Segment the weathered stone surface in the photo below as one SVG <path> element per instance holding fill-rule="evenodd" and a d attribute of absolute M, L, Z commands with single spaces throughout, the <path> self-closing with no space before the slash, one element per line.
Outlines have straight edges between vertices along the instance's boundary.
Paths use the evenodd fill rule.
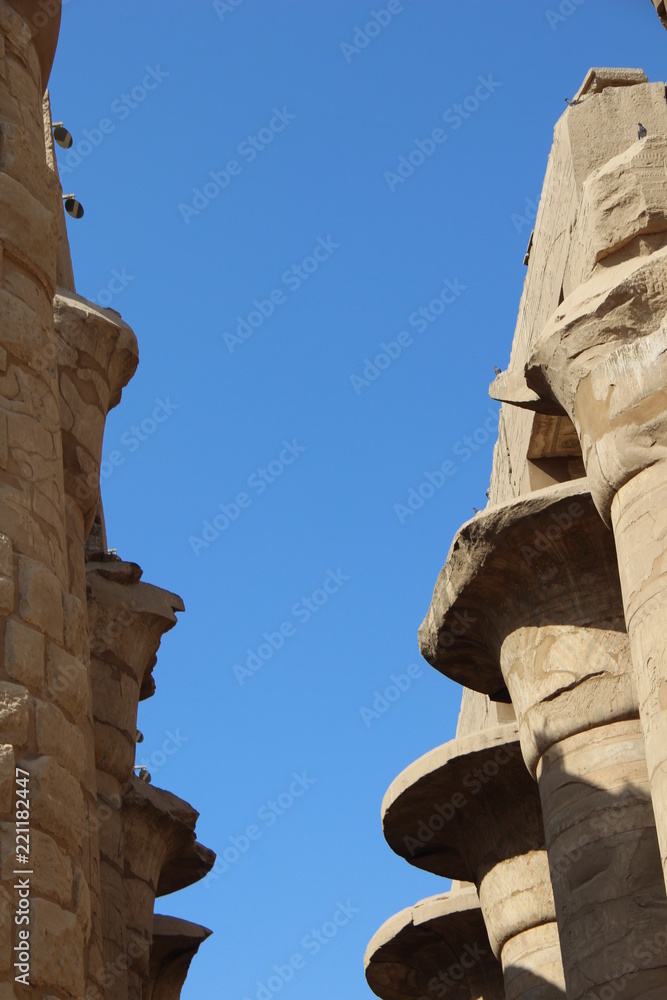
<path fill-rule="evenodd" d="M 10 744 L 0 744 L 0 814 L 5 815 L 12 809 L 14 800 L 15 778 L 15 758 L 13 746 Z"/>
<path fill-rule="evenodd" d="M 80 661 L 55 644 L 48 642 L 46 671 L 47 681 L 46 695 L 67 714 L 72 721 L 77 722 L 88 713 L 90 706 L 90 683 L 87 670 Z"/>
<path fill-rule="evenodd" d="M 87 647 L 87 625 L 85 608 L 81 601 L 73 595 L 66 594 L 63 601 L 64 615 L 64 627 L 65 647 L 74 657 L 81 659 Z"/>
<path fill-rule="evenodd" d="M 144 1000 L 179 1000 L 183 984 L 190 964 L 200 946 L 212 933 L 207 928 L 181 919 L 156 914 L 153 919 L 153 931 L 150 955 L 149 976 L 145 989 Z"/>
<path fill-rule="evenodd" d="M 55 0 L 47 6 L 38 0 L 6 0 L 10 5 L 20 16 L 23 20 L 26 33 L 26 47 L 28 36 L 30 38 L 39 61 L 42 88 L 46 88 L 55 53 L 59 33 L 61 12 L 61 0 Z"/>
<path fill-rule="evenodd" d="M 476 892 L 469 890 L 427 898 L 391 918 L 376 932 L 367 949 L 365 959 L 366 978 L 373 992 L 384 1000 L 406 1000 L 423 996 L 447 996 L 455 1000 L 469 1000 L 473 997 L 482 997 L 486 1000 L 506 1000 L 500 966 L 491 951 Z"/>
<path fill-rule="evenodd" d="M 667 708 L 653 693 L 667 684 L 666 645 L 667 584 L 659 567 L 665 549 L 652 520 L 661 509 L 667 477 L 667 407 L 664 400 L 667 381 L 667 213 L 664 202 L 664 154 L 667 147 L 667 123 L 653 119 L 647 135 L 590 172 L 582 188 L 577 217 L 570 231 L 570 263 L 562 300 L 550 319 L 535 329 L 526 370 L 528 386 L 539 396 L 561 405 L 577 429 L 591 490 L 601 515 L 614 529 L 629 636 L 663 862 L 667 874 L 667 824 L 664 801 L 667 766 Z"/>
<path fill-rule="evenodd" d="M 27 743 L 30 715 L 30 702 L 27 688 L 0 680 L 0 729 L 3 739 L 15 746 L 23 746 Z"/>
<path fill-rule="evenodd" d="M 0 614 L 9 615 L 14 610 L 15 596 L 15 590 L 13 578 L 10 576 L 0 576 Z"/>
<path fill-rule="evenodd" d="M 14 902 L 5 888 L 0 886 L 0 973 L 7 973 L 11 970 L 13 962 L 12 955 L 12 950 L 13 942 L 12 938 Z"/>
<path fill-rule="evenodd" d="M 60 18 L 60 0 L 0 0 L 0 472 L 0 613 L 3 617 L 0 695 L 0 811 L 13 820 L 16 762 L 29 774 L 32 923 L 30 990 L 46 1000 L 131 1000 L 176 996 L 202 931 L 168 926 L 149 970 L 154 893 L 189 883 L 210 867 L 212 855 L 194 841 L 194 812 L 178 799 L 143 813 L 149 822 L 136 860 L 123 835 L 121 790 L 132 777 L 138 700 L 153 693 L 152 671 L 161 635 L 174 624 L 181 599 L 139 582 L 142 571 L 133 564 L 103 569 L 108 556 L 99 493 L 99 467 L 106 414 L 118 401 L 137 364 L 137 338 L 119 316 L 75 295 L 48 98 L 42 98 L 55 48 Z M 11 905 L 6 886 L 14 883 L 15 826 L 4 822 L 0 844 L 4 888 L 0 889 L 0 999 L 14 998 Z M 85 560 L 93 551 L 105 580 L 97 594 L 93 574 L 87 609 Z M 162 866 L 152 870 L 148 853 L 154 832 Z M 86 537 L 95 524 L 96 546 L 86 549 Z"/>
<path fill-rule="evenodd" d="M 511 992 L 517 984 L 506 955 L 507 944 L 514 942 L 509 954 L 525 971 L 533 986 L 541 985 L 543 1000 L 561 998 L 563 986 L 563 963 L 554 963 L 553 945 L 558 936 L 555 927 L 556 914 L 549 873 L 538 791 L 521 760 L 516 726 L 506 725 L 458 739 L 425 755 L 399 775 L 387 791 L 383 803 L 383 827 L 386 839 L 393 850 L 412 864 L 436 874 L 473 882 L 477 887 L 491 950 L 502 962 L 508 1000 L 518 1000 L 523 994 Z"/>
<path fill-rule="evenodd" d="M 96 306 L 72 292 L 61 289 L 54 299 L 54 321 L 59 343 L 58 369 L 60 390 L 60 412 L 66 490 L 74 498 L 84 518 L 84 537 L 90 532 L 98 503 L 100 466 L 104 427 L 108 411 L 119 402 L 122 390 L 134 373 L 138 362 L 138 349 L 135 334 L 117 315 Z"/>
<path fill-rule="evenodd" d="M 53 639 L 62 644 L 63 640 L 63 610 L 60 584 L 56 576 L 34 560 L 19 557 L 19 610 L 23 619 L 41 630 Z"/>
<path fill-rule="evenodd" d="M 83 735 L 77 727 L 68 722 L 63 714 L 55 705 L 39 700 L 35 706 L 35 726 L 37 745 L 39 752 L 54 758 L 68 773 L 81 781 L 85 766 L 85 743 Z"/>
<path fill-rule="evenodd" d="M 31 816 L 36 826 L 49 833 L 72 855 L 79 846 L 86 831 L 84 799 L 79 782 L 50 756 L 42 756 L 30 764 Z"/>
<path fill-rule="evenodd" d="M 649 135 L 609 160 L 587 178 L 582 187 L 576 225 L 577 238 L 573 241 L 568 262 L 569 281 L 575 286 L 589 277 L 599 262 L 621 250 L 638 237 L 667 232 L 667 208 L 664 197 L 664 162 L 667 149 L 667 134 Z M 651 245 L 646 243 L 644 253 Z"/>
<path fill-rule="evenodd" d="M 610 989 L 616 964 L 630 961 L 639 938 L 659 933 L 661 910 L 647 901 L 664 895 L 643 750 L 636 761 L 639 732 L 637 700 L 612 537 L 599 518 L 580 482 L 558 486 L 488 510 L 459 532 L 437 585 L 433 603 L 421 633 L 424 651 L 436 667 L 484 690 L 493 690 L 502 674 L 516 710 L 524 759 L 538 780 L 569 998 L 583 997 L 589 988 Z M 635 817 L 632 844 L 621 836 L 622 819 L 611 810 L 616 786 L 624 787 L 634 782 Z M 593 861 L 589 855 L 582 865 L 574 855 L 593 839 L 609 883 L 608 890 L 588 874 Z M 565 798 L 557 806 L 546 779 L 551 766 L 562 782 Z M 551 816 L 558 809 L 567 815 L 568 838 L 557 835 Z M 610 832 L 605 840 L 595 825 L 597 814 L 605 808 Z M 646 989 L 654 970 L 637 971 L 637 988 Z M 504 900 L 509 887 L 520 881 L 513 870 L 496 898 Z M 667 971 L 667 948 L 656 951 L 655 966 Z M 591 930 L 601 920 L 609 931 L 602 941 Z M 640 883 L 634 868 L 640 859 L 644 883 Z M 487 917 L 484 891 L 488 880 L 480 888 L 481 904 Z M 503 918 L 511 912 L 510 902 L 502 902 Z M 582 772 L 578 785 L 571 774 L 576 767 Z M 582 740 L 587 754 L 577 752 Z M 565 870 L 569 878 L 553 877 Z M 469 628 L 454 625 L 468 620 Z M 474 628 L 483 619 L 484 629 Z"/>
<path fill-rule="evenodd" d="M 74 910 L 82 932 L 84 943 L 87 944 L 89 940 L 92 928 L 90 891 L 82 869 L 78 869 L 73 882 L 74 887 L 73 900 Z"/>
<path fill-rule="evenodd" d="M 84 992 L 83 941 L 81 929 L 75 914 L 41 898 L 33 898 L 31 905 L 31 964 L 30 977 L 32 985 L 59 989 L 74 1000 L 80 1000 Z"/>
<path fill-rule="evenodd" d="M 50 899 L 62 906 L 69 907 L 72 901 L 72 867 L 70 859 L 51 837 L 34 828 L 30 832 L 30 855 L 33 874 L 31 878 L 31 894 Z M 15 881 L 13 873 L 16 866 L 15 843 L 15 825 L 12 823 L 2 824 L 2 843 L 1 847 L 2 867 L 2 877 L 9 885 Z"/>
<path fill-rule="evenodd" d="M 4 671 L 11 680 L 33 688 L 40 688 L 44 679 L 44 661 L 45 641 L 43 633 L 27 626 L 13 619 L 9 619 L 5 627 L 4 660 Z"/>

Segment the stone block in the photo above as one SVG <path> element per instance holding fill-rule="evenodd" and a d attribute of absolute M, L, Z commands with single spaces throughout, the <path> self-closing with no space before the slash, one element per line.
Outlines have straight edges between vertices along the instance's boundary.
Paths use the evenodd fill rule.
<path fill-rule="evenodd" d="M 4 669 L 7 676 L 17 682 L 36 689 L 41 689 L 44 681 L 44 659 L 45 641 L 42 633 L 14 619 L 10 619 L 6 622 L 4 649 Z"/>
<path fill-rule="evenodd" d="M 64 906 L 70 906 L 72 899 L 73 878 L 71 861 L 51 837 L 37 829 L 30 830 L 30 851 L 31 867 L 34 873 L 31 878 L 31 894 L 46 897 Z M 11 823 L 0 824 L 0 834 L 1 848 L 0 852 L 1 864 L 0 874 L 3 880 L 9 884 L 13 882 L 13 872 L 16 867 L 15 858 L 15 825 Z"/>
<path fill-rule="evenodd" d="M 7 535 L 0 533 L 0 575 L 9 577 L 13 577 L 13 548 L 11 540 Z"/>
<path fill-rule="evenodd" d="M 70 854 L 77 850 L 87 832 L 85 803 L 79 782 L 50 756 L 42 756 L 30 764 L 30 780 L 32 827 L 40 829 L 51 834 Z"/>
<path fill-rule="evenodd" d="M 79 729 L 67 721 L 61 710 L 49 702 L 35 701 L 35 725 L 37 744 L 39 752 L 51 756 L 66 770 L 80 780 L 84 774 L 86 750 L 83 736 Z"/>
<path fill-rule="evenodd" d="M 25 557 L 19 557 L 19 606 L 21 617 L 42 630 L 50 637 L 61 643 L 63 642 L 63 609 L 61 588 L 57 577 L 42 565 Z"/>
<path fill-rule="evenodd" d="M 83 871 L 79 868 L 75 874 L 74 883 L 74 909 L 83 935 L 84 943 L 87 944 L 90 938 L 92 924 L 90 891 L 85 877 Z"/>
<path fill-rule="evenodd" d="M 11 614 L 14 609 L 15 590 L 14 585 L 14 580 L 10 577 L 0 577 L 0 614 L 7 615 Z"/>
<path fill-rule="evenodd" d="M 46 672 L 47 678 L 47 697 L 61 708 L 72 721 L 78 722 L 88 713 L 90 701 L 90 690 L 87 670 L 83 663 L 53 643 L 48 643 Z"/>
<path fill-rule="evenodd" d="M 71 594 L 66 594 L 63 599 L 64 619 L 64 628 L 65 646 L 68 652 L 79 659 L 83 659 L 86 648 L 87 638 L 87 627 L 85 611 L 83 604 L 77 597 Z"/>
<path fill-rule="evenodd" d="M 41 898 L 34 898 L 32 902 L 31 949 L 31 982 L 33 986 L 56 988 L 75 1000 L 82 998 L 85 990 L 84 971 L 84 947 L 82 931 L 75 914 Z"/>
<path fill-rule="evenodd" d="M 0 729 L 3 739 L 15 746 L 24 746 L 28 739 L 30 712 L 30 701 L 28 692 L 26 688 L 9 682 L 0 681 Z"/>
<path fill-rule="evenodd" d="M 4 814 L 8 813 L 12 810 L 14 799 L 15 759 L 13 747 L 8 744 L 0 744 L 0 814 Z"/>
<path fill-rule="evenodd" d="M 13 962 L 12 953 L 13 907 L 13 902 L 10 895 L 4 887 L 0 887 L 0 972 L 7 973 L 11 968 Z"/>

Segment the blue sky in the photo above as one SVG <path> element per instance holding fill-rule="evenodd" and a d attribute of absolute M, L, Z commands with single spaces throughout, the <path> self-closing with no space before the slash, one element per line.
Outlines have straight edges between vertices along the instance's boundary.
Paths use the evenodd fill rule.
<path fill-rule="evenodd" d="M 524 275 L 523 260 L 555 123 L 590 66 L 641 66 L 652 80 L 662 80 L 665 36 L 649 0 L 531 0 L 510 4 L 266 0 L 87 3 L 68 0 L 50 88 L 54 113 L 75 135 L 73 151 L 58 150 L 64 189 L 82 200 L 86 217 L 68 224 L 78 292 L 119 311 L 140 339 L 140 367 L 107 423 L 102 481 L 110 547 L 144 568 L 144 579 L 183 595 L 187 611 L 163 642 L 155 672 L 158 693 L 140 706 L 140 761 L 148 762 L 155 784 L 176 792 L 200 809 L 199 838 L 222 857 L 215 877 L 158 902 L 158 911 L 201 922 L 215 931 L 191 967 L 183 996 L 262 1000 L 279 992 L 292 1000 L 370 998 L 361 963 L 368 939 L 390 914 L 449 885 L 394 857 L 382 838 L 379 803 L 390 781 L 415 758 L 454 736 L 461 690 L 420 661 L 416 635 L 454 532 L 486 500 L 498 408 L 487 396 L 494 365 L 506 366 Z"/>

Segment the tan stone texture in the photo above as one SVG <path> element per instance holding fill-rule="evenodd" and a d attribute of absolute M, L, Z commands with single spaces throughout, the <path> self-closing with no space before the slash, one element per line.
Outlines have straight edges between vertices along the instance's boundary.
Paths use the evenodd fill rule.
<path fill-rule="evenodd" d="M 23 746 L 27 743 L 30 717 L 30 705 L 29 694 L 26 688 L 12 683 L 0 681 L 0 731 L 4 739 L 14 746 Z"/>
<path fill-rule="evenodd" d="M 30 988 L 42 998 L 128 1000 L 176 996 L 191 958 L 208 932 L 190 925 L 163 927 L 153 955 L 153 901 L 156 893 L 193 882 L 209 869 L 213 855 L 195 841 L 196 812 L 176 798 L 154 794 L 141 838 L 123 823 L 123 790 L 132 784 L 138 702 L 154 692 L 152 674 L 161 635 L 175 624 L 182 602 L 174 595 L 140 582 L 141 570 L 107 553 L 99 483 L 100 459 L 106 418 L 136 368 L 138 353 L 135 335 L 113 310 L 104 310 L 76 294 L 53 141 L 51 112 L 46 87 L 61 21 L 59 0 L 0 0 L 0 448 L 0 650 L 0 816 L 2 820 L 0 918 L 14 903 L 14 766 L 29 774 L 31 931 Z M 11 962 L 15 928 L 9 919 L 0 925 L 0 998 L 13 996 Z M 144 855 L 153 835 L 160 846 L 149 864 Z M 135 941 L 142 941 L 140 964 L 129 954 Z M 135 884 L 143 883 L 145 899 L 136 899 Z"/>
<path fill-rule="evenodd" d="M 36 986 L 56 988 L 75 1000 L 80 1000 L 84 991 L 83 938 L 76 916 L 71 912 L 41 898 L 33 898 L 31 906 L 32 911 L 31 932 L 31 982 Z"/>
<path fill-rule="evenodd" d="M 45 642 L 43 633 L 33 628 L 28 627 L 17 621 L 11 619 L 6 622 L 5 629 L 4 658 L 4 668 L 7 675 L 14 681 L 33 688 L 39 688 L 43 684 L 44 676 L 44 660 Z"/>
<path fill-rule="evenodd" d="M 10 812 L 12 808 L 14 800 L 15 778 L 15 760 L 14 749 L 11 744 L 0 744 L 0 815 L 4 815 Z"/>
<path fill-rule="evenodd" d="M 391 847 L 417 867 L 476 884 L 489 942 L 502 962 L 506 997 L 572 1000 L 661 1000 L 667 993 L 667 396 L 667 187 L 667 108 L 664 83 L 649 83 L 642 70 L 594 68 L 556 126 L 537 218 L 526 258 L 527 271 L 508 371 L 499 374 L 489 391 L 502 405 L 487 507 L 459 530 L 450 549 L 419 635 L 421 652 L 432 666 L 465 686 L 455 740 L 407 767 L 384 796 L 384 833 Z M 407 917 L 400 913 L 379 932 L 379 943 L 401 957 L 368 982 L 381 997 L 430 996 L 420 977 L 432 957 L 418 940 L 406 945 Z M 476 794 L 453 800 L 487 753 L 500 724 L 515 717 L 525 779 L 516 776 L 514 758 Z M 667 24 L 663 0 L 653 0 L 660 18 Z M 638 139 L 638 121 L 649 133 Z"/>
<path fill-rule="evenodd" d="M 486 1000 L 505 1000 L 501 969 L 491 951 L 476 892 L 471 889 L 425 899 L 390 918 L 377 932 L 368 946 L 365 957 L 366 977 L 373 991 L 384 1000 L 402 1000 L 424 996 L 448 996 L 456 1000 L 468 1000 L 472 997 L 482 997 Z"/>
<path fill-rule="evenodd" d="M 457 739 L 422 757 L 402 773 L 388 789 L 383 802 L 383 826 L 385 837 L 394 851 L 414 865 L 442 876 L 473 882 L 477 888 L 486 931 L 493 952 L 502 964 L 508 1000 L 518 1000 L 523 994 L 512 992 L 526 982 L 542 989 L 543 1000 L 556 1000 L 562 995 L 563 969 L 559 954 L 554 953 L 556 911 L 551 886 L 538 791 L 522 763 L 515 725 L 506 725 Z M 516 980 L 514 966 L 523 968 L 525 976 Z M 514 822 L 520 813 L 521 823 Z"/>
<path fill-rule="evenodd" d="M 22 558 L 19 561 L 19 609 L 21 617 L 27 622 L 42 630 L 45 634 L 59 643 L 63 642 L 63 616 L 61 591 L 59 582 L 55 575 L 33 561 Z"/>
<path fill-rule="evenodd" d="M 181 919 L 155 914 L 153 921 L 153 929 L 150 962 L 149 979 L 145 989 L 144 1000 L 178 1000 L 190 964 L 200 945 L 211 933 L 207 928 Z"/>

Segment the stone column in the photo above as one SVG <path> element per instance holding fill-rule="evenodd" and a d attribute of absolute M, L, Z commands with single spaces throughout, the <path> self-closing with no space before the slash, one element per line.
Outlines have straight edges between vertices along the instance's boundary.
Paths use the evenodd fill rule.
<path fill-rule="evenodd" d="M 127 897 L 126 913 L 129 965 L 127 972 L 127 1000 L 144 1000 L 145 985 L 150 978 L 150 962 L 153 928 L 153 909 L 156 896 L 169 894 L 194 883 L 205 876 L 215 862 L 215 854 L 196 841 L 194 832 L 198 813 L 190 805 L 174 795 L 133 778 L 123 795 L 122 823 L 123 830 L 124 878 Z"/>
<path fill-rule="evenodd" d="M 38 2 L 0 0 L 0 310 L 2 333 L 0 352 L 0 510 L 2 517 L 0 601 L 3 650 L 0 684 L 0 738 L 2 742 L 2 820 L 10 824 L 14 817 L 14 766 L 29 772 L 31 839 L 31 929 L 30 989 L 79 999 L 85 989 L 86 953 L 92 930 L 88 879 L 94 866 L 84 842 L 92 747 L 86 743 L 88 681 L 81 651 L 67 549 L 68 509 L 64 481 L 59 396 L 55 359 L 58 353 L 52 314 L 61 205 L 59 184 L 46 162 L 41 100 L 57 41 L 60 6 L 56 1 L 45 21 Z M 6 857 L 0 903 L 3 918 L 0 930 L 0 982 L 14 984 L 13 947 L 17 942 L 13 913 L 17 900 Z M 66 705 L 56 699 L 50 683 L 64 662 L 70 663 L 78 697 Z M 13 850 L 12 828 L 4 826 L 3 846 Z"/>
<path fill-rule="evenodd" d="M 179 596 L 141 581 L 141 567 L 98 551 L 90 554 L 87 569 L 88 610 L 91 639 L 91 672 L 98 797 L 96 814 L 90 828 L 99 834 L 104 933 L 104 959 L 92 970 L 97 983 L 105 987 L 105 1000 L 127 1000 L 127 956 L 137 947 L 128 936 L 128 914 L 125 849 L 122 818 L 123 790 L 132 779 L 136 748 L 137 713 L 140 700 L 154 694 L 152 672 L 162 635 L 176 624 L 176 612 L 184 610 Z M 146 943 L 142 937 L 141 952 L 146 960 Z"/>
<path fill-rule="evenodd" d="M 451 741 L 414 762 L 392 783 L 383 800 L 383 829 L 390 848 L 413 865 L 445 877 L 475 882 L 491 949 L 502 964 L 507 1000 L 563 1000 L 564 980 L 538 791 L 522 762 L 516 726 L 505 725 Z"/>
<path fill-rule="evenodd" d="M 538 779 L 569 1000 L 586 1000 L 623 987 L 625 1000 L 652 997 L 667 973 L 667 942 L 661 938 L 665 924 L 664 895 L 627 638 L 612 536 L 598 516 L 583 481 L 552 487 L 488 510 L 460 529 L 436 586 L 433 602 L 419 635 L 424 656 L 443 673 L 489 695 L 500 692 L 505 682 L 517 713 L 523 756 L 530 772 Z M 462 620 L 468 627 L 455 629 Z"/>
<path fill-rule="evenodd" d="M 527 373 L 528 385 L 544 400 L 555 402 L 567 413 L 577 429 L 593 499 L 605 522 L 613 525 L 627 627 L 629 635 L 663 869 L 667 880 L 667 549 L 665 545 L 667 482 L 667 205 L 664 180 L 667 135 L 656 134 L 636 143 L 598 169 L 584 184 L 579 205 L 570 264 L 572 290 L 543 329 L 537 331 Z"/>
<path fill-rule="evenodd" d="M 77 657 L 90 668 L 90 654 L 87 632 L 85 546 L 99 502 L 100 466 L 105 423 L 109 410 L 119 402 L 122 390 L 134 373 L 138 362 L 138 346 L 133 332 L 120 318 L 97 308 L 86 300 L 63 290 L 54 300 L 57 358 L 43 358 L 48 366 L 57 366 L 66 510 L 67 553 L 70 592 L 65 601 L 68 617 L 76 626 Z M 100 885 L 99 818 L 93 718 L 90 709 L 80 723 L 88 766 L 82 780 L 86 814 L 83 842 L 82 872 L 90 894 L 90 939 L 87 954 L 87 986 L 94 986 L 93 971 L 104 963 L 102 894 Z M 58 699 L 51 712 L 68 709 L 70 680 L 54 668 L 49 679 L 50 692 Z M 123 780 L 129 780 L 132 765 Z"/>
<path fill-rule="evenodd" d="M 433 1000 L 439 997 L 447 997 L 451 1000 L 505 1000 L 501 967 L 492 954 L 476 891 L 471 888 L 425 899 L 393 916 L 378 931 L 369 944 L 365 958 L 366 978 L 371 989 L 382 1000 Z"/>
<path fill-rule="evenodd" d="M 143 1000 L 179 1000 L 189 966 L 201 943 L 209 937 L 211 932 L 207 928 L 181 919 L 159 915 L 155 915 L 153 921 L 152 946 L 151 944 L 149 976 L 144 988 Z"/>

